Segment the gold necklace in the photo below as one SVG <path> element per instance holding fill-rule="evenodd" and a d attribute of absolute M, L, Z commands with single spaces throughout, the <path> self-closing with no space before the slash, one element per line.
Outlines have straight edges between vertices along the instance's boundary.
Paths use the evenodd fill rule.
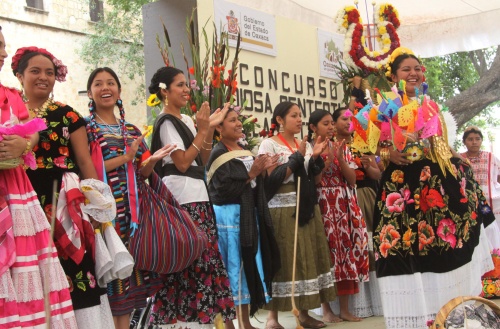
<path fill-rule="evenodd" d="M 50 98 L 43 103 L 41 107 L 36 108 L 32 109 L 29 109 L 30 117 L 33 118 L 37 117 L 38 118 L 42 118 L 46 116 L 48 107 L 53 104 L 53 100 L 54 99 Z"/>

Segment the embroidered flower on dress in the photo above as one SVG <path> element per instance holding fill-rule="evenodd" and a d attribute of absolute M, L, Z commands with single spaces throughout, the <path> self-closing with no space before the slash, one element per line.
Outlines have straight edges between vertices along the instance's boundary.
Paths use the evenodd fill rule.
<path fill-rule="evenodd" d="M 457 239 L 455 235 L 454 235 L 456 231 L 456 225 L 451 219 L 447 218 L 440 220 L 439 225 L 437 231 L 437 235 L 444 241 L 448 242 L 452 248 L 455 248 L 457 241 Z"/>

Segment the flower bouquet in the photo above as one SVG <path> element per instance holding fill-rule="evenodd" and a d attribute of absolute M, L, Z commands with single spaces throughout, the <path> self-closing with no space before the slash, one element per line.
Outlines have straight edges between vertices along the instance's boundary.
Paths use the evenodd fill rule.
<path fill-rule="evenodd" d="M 182 51 L 190 87 L 190 97 L 188 105 L 181 110 L 184 114 L 191 115 L 195 121 L 194 115 L 204 102 L 208 101 L 211 109 L 222 108 L 225 103 L 229 102 L 237 111 L 243 124 L 244 140 L 241 142 L 251 149 L 258 143 L 258 139 L 253 136 L 254 128 L 259 126 L 256 118 L 251 115 L 246 115 L 242 113 L 246 105 L 246 101 L 239 107 L 235 104 L 238 85 L 236 72 L 238 67 L 240 50 L 240 35 L 233 55 L 230 50 L 228 34 L 222 27 L 218 30 L 214 23 L 211 44 L 206 29 L 208 22 L 202 27 L 199 36 L 194 26 L 195 8 L 190 16 L 186 20 L 186 29 L 191 57 L 188 61 L 184 46 L 181 44 Z M 166 66 L 170 66 L 171 61 L 175 66 L 174 58 L 169 51 L 171 44 L 167 28 L 162 20 L 164 35 L 164 41 L 162 46 L 158 34 L 156 39 L 160 53 Z M 155 120 L 160 102 L 155 95 L 151 95 L 147 102 L 148 107 L 158 108 L 152 111 L 152 119 Z M 202 59 L 200 39 L 204 41 L 205 54 Z M 217 137 L 213 141 L 217 143 Z"/>
<path fill-rule="evenodd" d="M 378 6 L 374 6 L 374 21 L 375 30 L 373 31 L 378 41 L 380 50 L 371 50 L 364 35 L 364 28 L 361 17 L 357 8 L 349 5 L 338 11 L 335 21 L 338 27 L 337 31 L 342 34 L 345 34 L 343 57 L 345 64 L 340 63 L 334 67 L 336 72 L 343 82 L 344 88 L 344 102 L 347 103 L 352 90 L 352 78 L 355 76 L 363 77 L 362 90 L 369 89 L 373 97 L 373 87 L 383 91 L 390 90 L 390 84 L 387 79 L 384 69 L 388 62 L 391 54 L 400 44 L 396 30 L 400 25 L 398 14 L 397 10 L 390 4 L 382 4 Z M 368 24 L 368 30 L 372 27 Z"/>

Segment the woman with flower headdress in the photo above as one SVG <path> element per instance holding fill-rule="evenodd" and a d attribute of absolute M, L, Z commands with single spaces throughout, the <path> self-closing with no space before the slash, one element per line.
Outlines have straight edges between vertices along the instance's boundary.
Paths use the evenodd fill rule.
<path fill-rule="evenodd" d="M 374 246 L 377 274 L 387 328 L 426 328 L 441 307 L 451 299 L 461 295 L 478 295 L 481 291 L 481 275 L 493 267 L 486 239 L 480 239 L 484 224 L 490 224 L 493 216 L 474 180 L 469 166 L 459 158 L 454 158 L 448 145 L 446 127 L 441 110 L 425 93 L 424 78 L 420 61 L 409 49 L 401 47 L 393 52 L 389 61 L 390 77 L 399 89 L 394 88 L 394 96 L 385 98 L 377 108 L 371 103 L 360 111 L 359 116 L 375 107 L 379 115 L 368 115 L 370 121 L 380 129 L 380 141 L 379 154 L 387 166 L 382 176 L 376 203 L 374 219 Z M 373 145 L 377 130 L 372 126 L 365 134 L 367 145 Z M 364 138 L 357 129 L 354 137 Z"/>
<path fill-rule="evenodd" d="M 87 130 L 92 156 L 99 178 L 107 181 L 111 188 L 117 207 L 117 215 L 114 221 L 114 228 L 124 244 L 128 246 L 131 233 L 134 227 L 138 225 L 138 210 L 139 202 L 136 183 L 138 173 L 143 177 L 149 176 L 153 169 L 154 165 L 170 152 L 174 147 L 168 144 L 158 150 L 152 155 L 144 141 L 144 136 L 138 128 L 125 120 L 125 111 L 120 97 L 121 89 L 121 83 L 116 73 L 108 67 L 96 68 L 89 76 L 87 84 L 87 92 L 90 99 L 89 107 L 90 115 L 87 119 L 88 123 Z M 130 315 L 134 309 L 144 308 L 147 302 L 147 298 L 153 295 L 162 285 L 162 279 L 158 274 L 134 268 L 130 277 L 123 279 L 118 278 L 107 284 L 107 291 L 114 322 L 115 329 L 129 329 Z M 114 112 L 115 106 L 119 108 L 120 118 L 116 118 Z"/>
<path fill-rule="evenodd" d="M 46 121 L 47 129 L 41 132 L 38 144 L 33 148 L 37 161 L 37 170 L 28 170 L 27 174 L 49 221 L 51 220 L 52 212 L 57 212 L 55 224 L 54 238 L 58 253 L 68 281 L 79 328 L 106 328 L 112 325 L 111 312 L 105 290 L 97 286 L 94 253 L 94 230 L 91 222 L 80 214 L 80 209 L 65 216 L 62 211 L 65 205 L 52 198 L 53 189 L 52 182 L 57 181 L 58 197 L 64 194 L 67 205 L 73 202 L 80 204 L 77 196 L 84 198 L 78 187 L 79 181 L 77 174 L 83 179 L 98 179 L 97 174 L 90 156 L 86 131 L 86 123 L 80 114 L 67 105 L 56 101 L 51 97 L 55 81 L 64 82 L 67 74 L 67 67 L 51 53 L 44 49 L 35 47 L 24 47 L 17 50 L 12 61 L 13 72 L 21 83 L 31 116 Z M 75 188 L 67 194 L 64 192 L 74 185 Z"/>
<path fill-rule="evenodd" d="M 164 287 L 155 295 L 151 320 L 156 325 L 170 324 L 169 328 L 212 328 L 217 314 L 221 314 L 223 322 L 227 323 L 235 318 L 234 302 L 231 294 L 229 278 L 219 250 L 215 217 L 204 179 L 205 175 L 204 167 L 211 153 L 213 134 L 216 126 L 221 123 L 229 109 L 229 103 L 225 104 L 223 110 L 217 109 L 211 116 L 208 102 L 204 103 L 196 114 L 196 129 L 191 117 L 181 113 L 181 108 L 187 105 L 190 90 L 182 71 L 173 67 L 162 67 L 153 75 L 149 88 L 149 92 L 156 95 L 163 103 L 163 111 L 157 118 L 154 126 L 151 150 L 156 150 L 167 144 L 175 144 L 175 149 L 156 166 L 155 170 L 183 208 L 187 210 L 193 220 L 209 237 L 209 246 L 195 262 L 182 271 L 167 275 Z"/>
<path fill-rule="evenodd" d="M 39 327 L 62 328 L 77 328 L 67 280 L 58 258 L 50 233 L 50 226 L 27 176 L 19 161 L 12 168 L 0 170 L 0 304 L 0 327 L 5 328 L 30 328 Z M 41 119 L 30 120 L 28 112 L 20 96 L 18 91 L 0 85 L 1 130 L 0 159 L 3 169 L 7 161 L 22 158 L 26 167 L 36 168 L 31 145 L 36 145 L 38 141 L 37 130 L 46 129 L 45 125 Z M 0 70 L 7 55 L 5 49 L 5 42 L 0 26 Z M 35 122 L 40 122 L 36 130 L 27 133 L 28 126 Z M 17 129 L 16 133 L 8 132 Z M 13 63 L 17 62 L 14 57 Z"/>
<path fill-rule="evenodd" d="M 301 112 L 297 104 L 290 102 L 281 102 L 274 109 L 269 137 L 261 142 L 258 154 L 279 155 L 277 164 L 267 170 L 266 183 L 266 194 L 280 253 L 281 266 L 273 281 L 273 298 L 264 308 L 269 310 L 265 329 L 278 329 L 283 328 L 278 321 L 278 311 L 289 311 L 292 307 L 292 292 L 294 288 L 294 299 L 298 313 L 297 317 L 301 325 L 306 328 L 324 328 L 325 323 L 310 316 L 307 310 L 316 308 L 335 299 L 335 292 L 331 268 L 330 257 L 316 192 L 315 183 L 320 177 L 324 162 L 320 154 L 325 150 L 327 143 L 319 137 L 313 147 L 307 141 L 307 136 L 300 142 L 293 136 L 301 132 L 302 126 Z M 295 282 L 293 273 L 295 230 L 297 219 L 298 223 L 297 236 Z M 299 203 L 299 213 L 296 215 L 297 203 Z M 273 134 L 277 128 L 278 135 Z"/>

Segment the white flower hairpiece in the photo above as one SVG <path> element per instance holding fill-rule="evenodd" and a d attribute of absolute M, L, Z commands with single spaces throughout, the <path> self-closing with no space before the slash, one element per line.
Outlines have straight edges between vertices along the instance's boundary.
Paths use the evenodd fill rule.
<path fill-rule="evenodd" d="M 159 84 L 159 88 L 162 89 L 166 89 L 167 88 L 165 83 L 161 82 Z"/>

